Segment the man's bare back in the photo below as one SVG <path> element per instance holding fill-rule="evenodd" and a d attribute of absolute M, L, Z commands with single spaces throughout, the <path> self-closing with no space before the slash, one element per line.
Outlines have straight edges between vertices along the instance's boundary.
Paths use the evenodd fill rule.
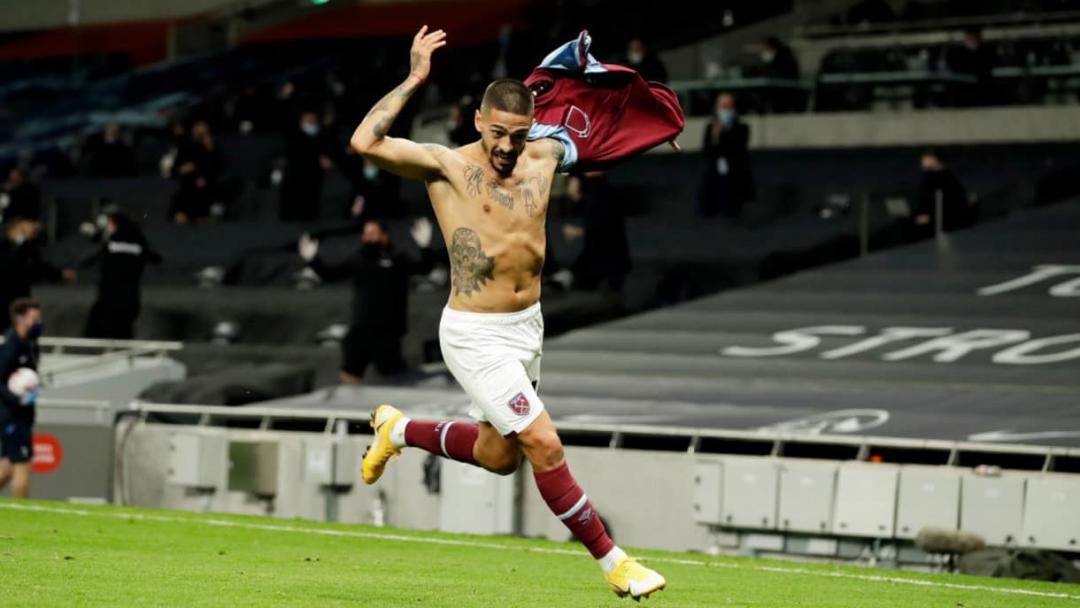
<path fill-rule="evenodd" d="M 384 170 L 425 183 L 450 255 L 452 278 L 449 306 L 457 310 L 475 312 L 515 312 L 529 307 L 539 300 L 546 242 L 545 223 L 552 180 L 565 151 L 562 144 L 550 138 L 526 142 L 532 119 L 531 95 L 527 100 L 527 109 L 519 104 L 500 108 L 498 103 L 484 105 L 475 118 L 480 141 L 453 150 L 437 144 L 422 144 L 385 135 L 402 108 L 429 75 L 431 53 L 445 44 L 445 34 L 439 31 L 428 34 L 425 27 L 413 40 L 411 75 L 373 108 L 352 136 L 351 145 Z"/>

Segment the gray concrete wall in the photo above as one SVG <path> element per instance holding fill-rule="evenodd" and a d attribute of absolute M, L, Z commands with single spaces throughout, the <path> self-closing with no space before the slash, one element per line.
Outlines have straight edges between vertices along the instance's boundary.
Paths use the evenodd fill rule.
<path fill-rule="evenodd" d="M 743 117 L 751 128 L 751 149 L 758 149 L 892 147 L 938 145 L 1063 142 L 1080 140 L 1080 111 L 1074 106 L 1023 106 L 970 110 L 960 109 L 893 112 L 824 113 L 751 116 Z M 708 121 L 707 117 L 688 118 L 685 130 L 678 139 L 685 153 L 699 150 Z M 656 147 L 655 153 L 671 153 L 669 146 Z"/>

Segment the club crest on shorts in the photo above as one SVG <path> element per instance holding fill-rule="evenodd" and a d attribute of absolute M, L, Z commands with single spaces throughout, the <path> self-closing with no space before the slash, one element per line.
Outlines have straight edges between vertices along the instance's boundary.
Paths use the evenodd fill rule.
<path fill-rule="evenodd" d="M 519 392 L 509 401 L 508 405 L 513 412 L 519 416 L 523 416 L 528 414 L 530 410 L 530 404 L 523 392 Z"/>

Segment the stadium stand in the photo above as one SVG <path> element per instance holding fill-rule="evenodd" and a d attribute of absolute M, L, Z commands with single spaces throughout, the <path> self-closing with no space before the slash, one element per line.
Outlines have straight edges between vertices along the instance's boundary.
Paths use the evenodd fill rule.
<path fill-rule="evenodd" d="M 1072 0 L 778 0 L 708 3 L 599 0 L 479 0 L 466 5 L 446 0 L 214 0 L 165 7 L 139 3 L 114 22 L 113 5 L 88 1 L 84 16 L 0 7 L 0 105 L 0 193 L 1 223 L 24 175 L 43 209 L 41 234 L 30 243 L 45 262 L 0 268 L 0 277 L 31 281 L 48 327 L 36 428 L 50 437 L 47 473 L 35 474 L 34 497 L 566 540 L 526 470 L 500 477 L 409 448 L 374 487 L 360 478 L 373 406 L 390 402 L 413 417 L 465 421 L 471 406 L 440 351 L 440 322 L 452 273 L 442 233 L 418 240 L 415 222 L 434 219 L 427 187 L 380 171 L 349 137 L 366 112 L 409 71 L 409 41 L 420 13 L 454 38 L 389 134 L 442 145 L 472 139 L 472 114 L 492 77 L 524 77 L 550 50 L 588 28 L 597 59 L 664 74 L 687 114 L 679 142 L 630 158 L 603 176 L 618 244 L 624 231 L 631 269 L 616 289 L 593 289 L 574 279 L 588 217 L 566 176 L 553 181 L 542 276 L 544 356 L 537 392 L 552 415 L 572 466 L 620 543 L 665 550 L 771 556 L 942 571 L 956 566 L 949 550 L 927 550 L 924 531 L 969 532 L 996 552 L 1061 552 L 1056 565 L 1080 558 L 1080 411 L 1080 346 L 1075 305 L 1080 294 L 1080 151 L 1075 106 L 1080 90 L 1080 6 Z M 365 373 L 357 386 L 339 375 L 358 288 L 323 282 L 301 252 L 317 238 L 318 259 L 332 263 L 358 255 L 366 220 L 384 221 L 397 252 L 436 263 L 409 278 L 403 374 Z M 116 215 L 134 219 L 139 244 L 163 259 L 131 273 L 139 296 L 134 342 L 85 340 L 107 271 L 91 262 Z M 745 126 L 745 172 L 755 184 L 740 213 L 703 213 L 702 198 L 723 194 L 730 165 L 703 144 L 735 120 Z M 21 254 L 25 236 L 4 230 L 0 246 Z M 719 93 L 734 95 L 736 119 L 718 112 Z M 626 468 L 656 484 L 647 493 L 627 480 Z M 102 169 L 106 135 L 122 158 Z M 284 214 L 286 191 L 305 213 Z"/>

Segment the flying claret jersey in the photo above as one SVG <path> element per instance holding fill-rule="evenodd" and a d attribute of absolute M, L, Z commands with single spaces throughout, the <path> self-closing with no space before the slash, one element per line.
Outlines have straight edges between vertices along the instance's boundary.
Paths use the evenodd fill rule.
<path fill-rule="evenodd" d="M 598 63 L 588 52 L 592 39 L 584 30 L 578 38 L 561 46 L 546 57 L 525 81 L 535 97 L 534 124 L 528 137 L 533 140 L 548 137 L 562 141 L 568 150 L 559 171 L 566 172 L 573 166 L 584 171 L 605 169 L 660 144 L 674 140 L 683 130 L 685 123 L 684 113 L 674 92 L 661 83 L 647 82 L 635 71 L 627 67 Z"/>

